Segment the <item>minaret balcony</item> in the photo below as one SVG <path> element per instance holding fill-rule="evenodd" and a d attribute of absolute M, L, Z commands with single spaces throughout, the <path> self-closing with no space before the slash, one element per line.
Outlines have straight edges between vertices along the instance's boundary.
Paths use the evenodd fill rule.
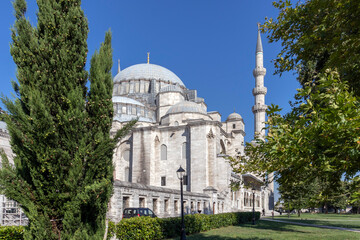
<path fill-rule="evenodd" d="M 262 67 L 256 67 L 253 71 L 253 75 L 254 77 L 261 76 L 265 76 L 266 74 L 266 68 Z"/>
<path fill-rule="evenodd" d="M 257 104 L 259 105 L 254 105 L 252 108 L 252 112 L 254 113 L 261 112 L 265 112 L 268 106 L 264 104 Z"/>
<path fill-rule="evenodd" d="M 265 87 L 256 87 L 255 89 L 254 87 L 252 91 L 253 95 L 254 96 L 261 94 L 266 95 L 267 91 L 267 88 Z"/>

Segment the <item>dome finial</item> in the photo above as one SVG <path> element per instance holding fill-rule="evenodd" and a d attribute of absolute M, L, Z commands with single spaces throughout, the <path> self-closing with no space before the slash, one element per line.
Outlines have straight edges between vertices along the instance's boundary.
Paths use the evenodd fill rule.
<path fill-rule="evenodd" d="M 120 59 L 118 59 L 118 73 L 121 71 L 120 66 Z"/>
<path fill-rule="evenodd" d="M 147 52 L 147 64 L 149 64 L 150 60 L 150 52 Z"/>

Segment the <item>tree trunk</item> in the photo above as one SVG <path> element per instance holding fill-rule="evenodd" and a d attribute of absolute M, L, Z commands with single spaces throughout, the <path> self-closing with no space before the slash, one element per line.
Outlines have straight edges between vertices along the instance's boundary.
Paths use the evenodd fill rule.
<path fill-rule="evenodd" d="M 290 204 L 288 204 L 288 218 L 290 218 Z"/>
<path fill-rule="evenodd" d="M 325 206 L 325 214 L 328 214 L 328 204 L 326 202 L 324 208 Z"/>

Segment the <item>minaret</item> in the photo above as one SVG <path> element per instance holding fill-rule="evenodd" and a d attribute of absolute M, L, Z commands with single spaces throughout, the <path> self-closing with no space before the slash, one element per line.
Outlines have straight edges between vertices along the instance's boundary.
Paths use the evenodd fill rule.
<path fill-rule="evenodd" d="M 260 32 L 260 24 L 258 24 L 258 33 L 257 40 L 255 56 L 256 54 L 255 70 L 254 68 L 253 73 L 255 80 L 255 87 L 253 90 L 253 94 L 255 98 L 255 104 L 252 109 L 254 116 L 254 138 L 257 137 L 263 139 L 265 138 L 265 117 L 267 106 L 265 103 L 265 96 L 267 92 L 267 88 L 264 85 L 264 77 L 266 74 L 266 70 L 263 65 L 263 51 Z M 268 179 L 270 182 L 268 186 L 269 191 L 267 192 L 268 196 L 267 204 L 266 208 L 268 212 L 274 209 L 274 190 L 273 173 L 268 173 Z"/>
<path fill-rule="evenodd" d="M 267 92 L 267 88 L 264 85 L 264 77 L 266 74 L 266 70 L 263 65 L 263 51 L 260 33 L 260 24 L 258 24 L 258 32 L 256 50 L 255 56 L 256 55 L 255 69 L 253 70 L 253 74 L 255 78 L 255 87 L 253 90 L 253 94 L 255 98 L 255 105 L 251 108 L 254 115 L 254 137 L 258 136 L 264 140 L 265 134 L 265 129 L 264 131 L 265 123 L 265 112 L 267 108 L 265 104 L 265 96 Z"/>

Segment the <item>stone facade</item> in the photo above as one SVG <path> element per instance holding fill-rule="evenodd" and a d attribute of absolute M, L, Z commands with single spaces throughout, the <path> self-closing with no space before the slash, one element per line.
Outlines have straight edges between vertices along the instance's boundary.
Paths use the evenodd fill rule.
<path fill-rule="evenodd" d="M 148 63 L 130 66 L 120 72 L 120 65 L 118 73 L 114 78 L 113 102 L 114 106 L 114 117 L 111 133 L 114 133 L 132 119 L 138 119 L 138 123 L 129 135 L 122 139 L 118 144 L 114 152 L 113 162 L 115 167 L 114 174 L 114 192 L 109 205 L 108 217 L 115 222 L 121 221 L 123 209 L 127 207 L 150 207 L 159 217 L 180 216 L 180 182 L 175 172 L 182 166 L 186 171 L 184 190 L 184 199 L 186 214 L 195 213 L 199 211 L 206 214 L 236 211 L 251 211 L 254 197 L 256 211 L 271 211 L 273 206 L 273 186 L 267 187 L 261 187 L 263 180 L 251 174 L 246 174 L 241 176 L 234 174 L 226 157 L 244 153 L 245 124 L 240 114 L 232 113 L 222 122 L 220 112 L 208 112 L 205 100 L 197 95 L 197 90 L 187 89 L 184 83 L 172 72 L 166 68 Z M 266 88 L 263 86 L 265 73 L 262 62 L 262 46 L 260 53 L 259 42 L 261 47 L 261 40 L 259 34 L 256 55 L 256 67 L 254 71 L 256 85 L 253 91 L 255 102 L 253 109 L 255 120 L 255 132 L 265 134 L 262 129 L 265 119 L 264 113 Z M 6 126 L 2 123 L 0 134 L 0 147 L 4 148 L 7 155 L 11 157 L 11 151 Z M 230 187 L 231 181 L 252 182 L 255 189 L 255 193 L 243 186 L 233 192 Z"/>
<path fill-rule="evenodd" d="M 0 195 L 0 225 L 6 226 L 7 225 L 25 225 L 28 223 L 28 219 L 22 211 L 18 204 L 14 201 L 10 199 L 7 199 L 4 195 Z M 13 162 L 13 153 L 11 149 L 10 142 L 9 143 L 10 138 L 4 122 L 0 121 L 0 150 L 3 149 L 8 158 L 11 165 Z M 1 156 L 0 158 L 0 168 L 1 166 Z"/>
<path fill-rule="evenodd" d="M 236 191 L 231 191 L 230 186 L 231 181 L 251 182 L 255 188 L 255 207 L 257 211 L 271 211 L 273 204 L 273 186 L 267 187 L 261 187 L 263 181 L 257 177 L 251 174 L 240 176 L 234 174 L 226 158 L 227 155 L 244 154 L 244 147 L 245 125 L 241 115 L 237 113 L 230 114 L 225 121 L 221 121 L 221 115 L 217 112 L 207 112 L 207 106 L 204 99 L 197 96 L 197 90 L 187 89 L 184 83 L 171 70 L 149 63 L 132 65 L 121 71 L 114 77 L 114 85 L 113 100 L 118 107 L 133 103 L 132 110 L 117 110 L 114 119 L 112 132 L 118 130 L 131 119 L 138 118 L 138 123 L 134 130 L 120 143 L 115 151 L 113 160 L 115 165 L 115 193 L 112 199 L 109 213 L 109 217 L 116 221 L 120 220 L 122 211 L 126 206 L 131 207 L 141 206 L 140 201 L 145 201 L 145 206 L 152 208 L 160 217 L 180 215 L 173 199 L 179 199 L 179 181 L 176 175 L 177 170 L 181 165 L 186 171 L 186 181 L 187 207 L 194 211 L 200 210 L 206 213 L 238 211 L 252 211 L 253 192 L 243 187 Z M 253 93 L 255 97 L 255 104 L 253 108 L 255 123 L 255 133 L 264 136 L 265 108 L 265 95 L 267 90 L 264 86 L 265 69 L 263 63 L 261 40 L 259 32 L 256 51 L 255 86 Z M 154 112 L 150 117 L 143 112 Z M 153 200 L 161 206 L 154 205 Z M 204 208 L 203 204 L 209 207 Z"/>

